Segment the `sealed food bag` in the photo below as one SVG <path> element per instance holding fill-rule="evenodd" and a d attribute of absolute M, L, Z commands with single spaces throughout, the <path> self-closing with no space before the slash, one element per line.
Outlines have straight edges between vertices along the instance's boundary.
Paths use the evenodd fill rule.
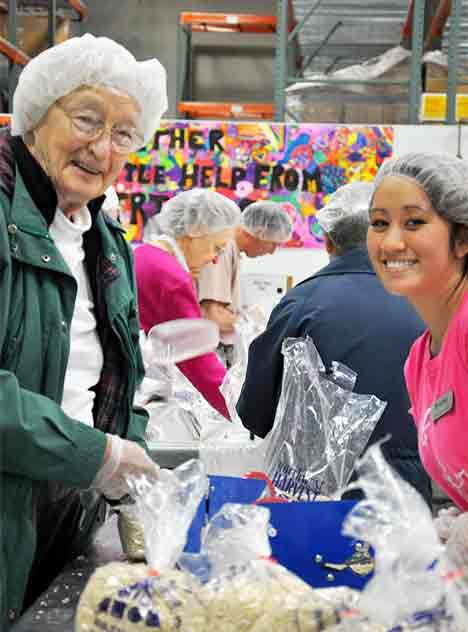
<path fill-rule="evenodd" d="M 206 632 L 205 610 L 200 601 L 200 583 L 194 576 L 173 568 L 186 542 L 188 530 L 201 500 L 206 492 L 207 480 L 201 461 L 191 460 L 172 471 L 161 470 L 158 481 L 150 481 L 145 477 L 129 480 L 135 500 L 137 515 L 144 528 L 147 564 L 112 563 L 97 569 L 88 582 L 79 601 L 75 622 L 75 632 L 100 632 L 105 629 L 114 632 L 132 632 L 157 629 L 163 632 L 173 632 L 181 630 Z"/>
<path fill-rule="evenodd" d="M 207 617 L 206 632 L 319 632 L 339 620 L 339 614 L 330 602 L 318 596 L 307 584 L 284 568 L 270 560 L 271 552 L 268 535 L 270 511 L 266 508 L 254 505 L 240 505 L 227 503 L 210 521 L 202 538 L 202 553 L 209 560 L 209 580 L 203 585 L 201 596 L 206 605 Z"/>
<path fill-rule="evenodd" d="M 352 392 L 356 376 L 348 367 L 335 362 L 330 369 L 326 369 L 311 338 L 288 338 L 283 342 L 284 368 L 281 394 L 273 427 L 266 439 L 267 443 L 265 470 L 272 480 L 280 495 L 293 500 L 313 500 L 319 497 L 335 497 L 341 493 L 351 477 L 356 461 L 363 452 L 373 431 L 387 404 L 373 395 L 365 395 Z"/>
<path fill-rule="evenodd" d="M 365 586 L 357 606 L 362 616 L 385 631 L 400 632 L 411 630 L 449 632 L 460 632 L 468 630 L 466 591 L 459 584 L 459 575 L 444 554 L 430 510 L 422 496 L 393 470 L 382 454 L 379 444 L 370 447 L 357 465 L 358 480 L 348 487 L 361 487 L 367 498 L 358 503 L 347 516 L 343 525 L 343 534 L 369 543 L 375 551 L 375 574 Z M 347 630 L 362 629 L 342 626 L 336 630 Z"/>

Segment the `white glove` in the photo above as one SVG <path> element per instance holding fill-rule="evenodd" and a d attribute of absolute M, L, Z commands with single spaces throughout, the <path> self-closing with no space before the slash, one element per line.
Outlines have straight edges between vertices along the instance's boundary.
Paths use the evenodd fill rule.
<path fill-rule="evenodd" d="M 91 487 L 97 489 L 110 499 L 119 499 L 130 491 L 125 477 L 131 475 L 138 475 L 145 474 L 153 478 L 158 478 L 159 467 L 151 460 L 143 449 L 139 445 L 134 442 L 123 439 L 116 435 L 107 434 L 107 457 L 103 465 L 92 482 Z"/>
<path fill-rule="evenodd" d="M 442 542 L 446 542 L 450 536 L 451 530 L 456 519 L 462 512 L 455 506 L 450 506 L 445 508 L 440 509 L 437 516 L 434 520 L 434 524 L 436 528 L 439 537 Z"/>
<path fill-rule="evenodd" d="M 454 519 L 446 546 L 447 553 L 449 557 L 457 567 L 468 569 L 468 513 L 462 513 Z"/>

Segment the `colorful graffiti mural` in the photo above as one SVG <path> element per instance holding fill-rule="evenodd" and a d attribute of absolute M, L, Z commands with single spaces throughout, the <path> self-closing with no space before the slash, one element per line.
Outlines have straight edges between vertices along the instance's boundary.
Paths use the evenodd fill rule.
<path fill-rule="evenodd" d="M 321 247 L 323 243 L 322 234 L 315 218 L 316 211 L 321 208 L 337 187 L 355 180 L 372 180 L 383 160 L 392 154 L 393 140 L 393 128 L 379 126 L 353 127 L 325 125 L 215 122 L 167 121 L 156 132 L 151 142 L 143 149 L 131 155 L 115 186 L 122 204 L 122 221 L 127 230 L 127 238 L 131 241 L 141 241 L 147 219 L 160 211 L 162 204 L 178 192 L 195 186 L 212 188 L 236 201 L 241 207 L 252 201 L 267 199 L 281 202 L 293 221 L 294 229 L 293 237 L 287 245 L 291 247 Z"/>

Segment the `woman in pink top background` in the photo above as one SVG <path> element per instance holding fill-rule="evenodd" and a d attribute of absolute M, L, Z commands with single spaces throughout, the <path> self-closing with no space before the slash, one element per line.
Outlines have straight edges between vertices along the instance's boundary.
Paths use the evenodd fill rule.
<path fill-rule="evenodd" d="M 175 196 L 164 205 L 159 215 L 149 221 L 145 229 L 145 244 L 135 249 L 135 265 L 141 328 L 147 333 L 156 324 L 182 318 L 202 318 L 194 283 L 204 265 L 215 260 L 233 234 L 233 228 L 240 222 L 240 211 L 236 204 L 228 198 L 213 191 L 201 189 L 191 189 Z M 219 389 L 225 375 L 226 370 L 214 352 L 196 358 L 181 362 L 177 366 L 192 384 L 217 411 L 229 420 L 229 415 L 224 399 Z"/>
<path fill-rule="evenodd" d="M 413 345 L 405 366 L 405 376 L 412 407 L 411 411 L 418 429 L 420 455 L 426 470 L 461 510 L 468 511 L 468 165 L 463 161 L 449 155 L 413 153 L 386 162 L 377 175 L 370 211 L 370 225 L 368 233 L 368 249 L 374 268 L 388 291 L 406 297 L 413 305 L 429 328 Z"/>

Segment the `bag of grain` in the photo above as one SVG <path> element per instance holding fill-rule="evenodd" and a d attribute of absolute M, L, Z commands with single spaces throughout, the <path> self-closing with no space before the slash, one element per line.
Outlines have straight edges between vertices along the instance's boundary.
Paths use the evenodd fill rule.
<path fill-rule="evenodd" d="M 75 632 L 101 632 L 106 629 L 115 632 L 128 632 L 157 628 L 160 632 L 191 631 L 206 632 L 206 611 L 200 599 L 200 582 L 193 576 L 173 568 L 184 547 L 189 527 L 207 488 L 207 479 L 201 461 L 191 460 L 172 471 L 161 470 L 157 482 L 141 478 L 128 481 L 134 498 L 137 516 L 144 529 L 146 557 L 148 564 L 112 563 L 98 569 L 91 577 L 80 599 L 75 620 Z"/>

